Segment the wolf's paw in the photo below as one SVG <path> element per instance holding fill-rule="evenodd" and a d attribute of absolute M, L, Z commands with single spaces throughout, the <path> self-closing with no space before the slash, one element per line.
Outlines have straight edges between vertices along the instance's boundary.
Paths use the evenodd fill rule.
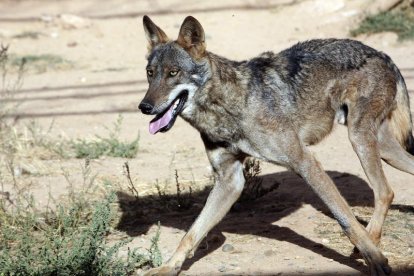
<path fill-rule="evenodd" d="M 369 265 L 370 269 L 370 275 L 373 276 L 381 276 L 390 275 L 392 271 L 391 267 L 388 265 L 388 261 L 386 258 L 383 262 L 377 263 L 372 263 Z"/>
<path fill-rule="evenodd" d="M 174 267 L 166 266 L 167 265 L 151 269 L 147 271 L 145 271 L 139 276 L 153 276 L 157 275 L 174 276 L 178 274 L 179 270 L 180 269 L 175 269 Z"/>

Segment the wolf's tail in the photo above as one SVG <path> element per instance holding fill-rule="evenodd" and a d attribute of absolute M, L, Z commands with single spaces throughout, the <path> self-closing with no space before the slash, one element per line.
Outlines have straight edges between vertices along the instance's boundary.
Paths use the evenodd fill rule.
<path fill-rule="evenodd" d="M 398 77 L 396 99 L 397 104 L 396 108 L 390 114 L 389 121 L 389 125 L 392 132 L 401 145 L 412 155 L 414 155 L 414 138 L 412 132 L 412 121 L 410 107 L 409 98 L 407 88 L 404 79 L 401 74 L 397 67 L 393 65 L 395 73 L 397 73 Z"/>

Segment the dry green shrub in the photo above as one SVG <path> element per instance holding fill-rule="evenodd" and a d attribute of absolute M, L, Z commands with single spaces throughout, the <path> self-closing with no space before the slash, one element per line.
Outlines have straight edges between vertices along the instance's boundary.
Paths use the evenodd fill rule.
<path fill-rule="evenodd" d="M 119 138 L 122 125 L 123 119 L 122 115 L 119 115 L 115 123 L 113 123 L 113 129 L 107 128 L 108 133 L 108 137 L 96 136 L 95 140 L 78 139 L 70 142 L 70 146 L 73 151 L 76 158 L 86 158 L 95 159 L 104 156 L 127 158 L 131 158 L 135 157 L 138 151 L 139 145 L 139 134 L 132 142 L 122 141 Z"/>
<path fill-rule="evenodd" d="M 115 198 L 115 193 L 109 193 L 104 199 L 93 203 L 90 210 L 91 215 L 89 220 L 78 214 L 88 212 L 83 205 L 76 202 L 67 205 L 59 205 L 55 213 L 45 216 L 32 211 L 28 211 L 24 208 L 17 208 L 13 214 L 7 213 L 0 216 L 0 275 L 130 275 L 137 267 L 159 265 L 161 256 L 158 247 L 159 232 L 152 241 L 153 246 L 148 254 L 139 253 L 137 249 L 132 250 L 128 249 L 127 257 L 123 258 L 119 257 L 118 252 L 132 239 L 126 239 L 111 245 L 106 237 L 111 231 L 111 225 L 114 218 L 113 205 Z"/>
<path fill-rule="evenodd" d="M 1 101 L 4 98 L 10 98 L 20 88 L 23 77 L 25 63 L 23 59 L 19 76 L 9 81 L 7 47 L 0 46 L 0 68 L 3 80 L 0 94 L 0 275 L 129 275 L 138 267 L 150 267 L 161 263 L 161 255 L 158 248 L 159 231 L 152 240 L 151 248 L 145 253 L 139 253 L 137 249 L 132 250 L 128 248 L 125 256 L 119 256 L 131 239 L 127 239 L 114 243 L 107 236 L 113 231 L 112 226 L 116 220 L 114 208 L 116 198 L 114 192 L 108 191 L 104 197 L 95 195 L 97 187 L 95 183 L 96 175 L 91 172 L 88 158 L 82 168 L 83 182 L 82 189 L 76 190 L 68 174 L 63 170 L 64 175 L 69 183 L 69 195 L 64 199 L 55 200 L 50 194 L 48 200 L 54 202 L 53 208 L 48 204 L 45 210 L 39 210 L 39 205 L 30 193 L 30 185 L 20 183 L 23 172 L 21 162 L 25 160 L 33 164 L 33 159 L 50 159 L 72 154 L 71 141 L 51 138 L 50 132 L 51 126 L 46 132 L 35 122 L 30 122 L 22 128 L 17 128 L 14 121 L 9 119 L 17 107 L 5 104 L 13 101 Z M 118 138 L 111 135 L 111 139 Z"/>
<path fill-rule="evenodd" d="M 395 32 L 398 36 L 399 40 L 414 39 L 414 6 L 410 5 L 407 3 L 403 3 L 390 11 L 382 12 L 378 14 L 369 16 L 362 20 L 357 28 L 351 31 L 351 36 L 356 36 L 362 34 L 370 34 L 384 32 Z"/>

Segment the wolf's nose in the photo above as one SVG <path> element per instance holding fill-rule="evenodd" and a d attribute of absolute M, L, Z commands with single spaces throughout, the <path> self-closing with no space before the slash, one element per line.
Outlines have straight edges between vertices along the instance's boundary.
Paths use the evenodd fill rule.
<path fill-rule="evenodd" d="M 150 104 L 145 102 L 141 102 L 139 105 L 139 108 L 142 112 L 143 113 L 147 115 L 151 114 L 152 110 L 153 110 L 153 106 Z"/>

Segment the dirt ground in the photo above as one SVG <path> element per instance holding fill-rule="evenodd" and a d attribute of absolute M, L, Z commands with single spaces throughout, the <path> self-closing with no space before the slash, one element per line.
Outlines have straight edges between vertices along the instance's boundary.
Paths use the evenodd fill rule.
<path fill-rule="evenodd" d="M 106 133 L 106 127 L 116 120 L 119 113 L 125 118 L 121 135 L 123 139 L 132 139 L 140 133 L 139 151 L 136 158 L 129 160 L 132 176 L 142 197 L 148 197 L 156 192 L 155 183 L 167 184 L 167 190 L 175 190 L 174 174 L 177 169 L 184 192 L 192 185 L 194 203 L 191 208 L 166 211 L 132 205 L 136 210 L 132 211 L 129 195 L 120 190 L 120 205 L 123 212 L 119 228 L 119 239 L 127 235 L 134 237 L 131 246 L 147 247 L 156 229 L 156 221 L 161 223 L 160 247 L 165 260 L 169 257 L 200 210 L 207 194 L 202 188 L 210 182 L 210 168 L 198 133 L 180 118 L 167 134 L 150 135 L 148 131 L 149 118 L 139 113 L 136 108 L 147 89 L 145 74 L 147 46 L 142 25 L 142 16 L 147 13 L 171 38 L 175 38 L 184 17 L 191 14 L 201 22 L 205 30 L 208 50 L 235 60 L 250 58 L 264 51 L 279 51 L 299 41 L 314 38 L 349 37 L 349 32 L 372 7 L 373 0 L 321 0 L 179 1 L 73 0 L 69 1 L 35 0 L 16 1 L 6 0 L 0 2 L 0 42 L 9 45 L 11 55 L 57 55 L 69 63 L 53 68 L 28 68 L 22 87 L 12 100 L 20 104 L 15 114 L 19 125 L 34 119 L 47 129 L 53 121 L 52 135 L 73 138 L 92 138 Z M 275 188 L 258 199 L 237 203 L 225 220 L 211 232 L 194 257 L 185 263 L 182 275 L 353 275 L 366 274 L 367 270 L 361 261 L 349 257 L 352 251 L 349 241 L 344 237 L 326 209 L 300 178 L 280 167 L 262 164 L 262 174 L 264 185 Z M 318 145 L 311 148 L 352 206 L 358 217 L 366 220 L 371 210 L 373 197 L 365 175 L 347 138 L 347 129 L 338 125 L 333 134 Z M 385 173 L 395 192 L 395 199 L 387 222 L 400 222 L 402 229 L 386 228 L 382 247 L 397 275 L 414 275 L 414 177 L 384 165 Z M 394 33 L 383 33 L 377 35 L 357 37 L 363 42 L 389 54 L 400 69 L 407 83 L 413 107 L 414 79 L 414 41 L 400 42 Z M 36 161 L 41 174 L 30 177 L 37 199 L 45 201 L 49 190 L 56 195 L 64 194 L 67 185 L 60 168 L 70 171 L 74 179 L 79 178 L 80 159 Z M 125 160 L 118 158 L 102 158 L 90 161 L 99 178 L 110 178 L 125 182 L 122 167 Z M 82 19 L 74 22 L 61 14 L 79 15 Z"/>

